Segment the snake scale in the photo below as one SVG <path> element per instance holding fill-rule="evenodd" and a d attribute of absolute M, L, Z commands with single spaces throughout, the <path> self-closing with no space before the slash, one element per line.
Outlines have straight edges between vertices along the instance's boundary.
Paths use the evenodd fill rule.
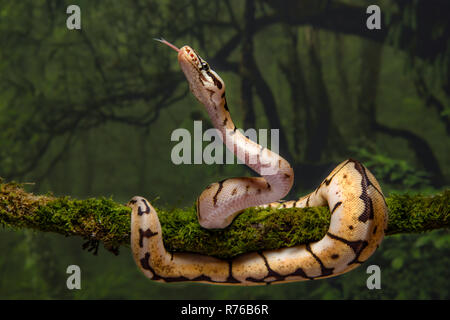
<path fill-rule="evenodd" d="M 278 249 L 246 253 L 229 260 L 220 259 L 210 256 L 192 253 L 173 253 L 166 251 L 163 242 L 161 226 L 156 211 L 145 198 L 136 196 L 127 204 L 132 208 L 131 225 L 131 247 L 136 264 L 149 279 L 162 282 L 198 282 L 228 285 L 254 285 L 318 279 L 336 276 L 354 269 L 369 258 L 382 241 L 387 224 L 388 215 L 386 203 L 379 184 L 373 175 L 358 161 L 349 159 L 338 165 L 312 193 L 293 201 L 280 201 L 291 189 L 294 177 L 293 170 L 288 162 L 277 154 L 248 139 L 234 125 L 226 102 L 224 82 L 190 46 L 184 46 L 180 49 L 162 39 L 160 41 L 177 51 L 179 64 L 188 81 L 192 93 L 205 107 L 214 126 L 220 131 L 224 143 L 237 157 L 261 176 L 234 178 L 211 184 L 201 194 L 197 200 L 197 214 L 199 222 L 204 228 L 226 228 L 243 209 L 254 206 L 284 208 L 328 205 L 332 214 L 329 229 L 321 240 L 304 245 Z"/>

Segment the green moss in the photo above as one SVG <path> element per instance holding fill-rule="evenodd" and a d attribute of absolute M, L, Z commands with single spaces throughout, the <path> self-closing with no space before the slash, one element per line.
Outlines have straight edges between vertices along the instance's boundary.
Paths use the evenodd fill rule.
<path fill-rule="evenodd" d="M 237 217 L 229 227 L 221 230 L 208 230 L 201 227 L 198 223 L 194 206 L 183 209 L 164 210 L 157 208 L 163 231 L 163 237 L 166 248 L 170 251 L 179 252 L 195 252 L 225 258 L 229 258 L 245 252 L 293 246 L 319 240 L 324 236 L 329 226 L 330 213 L 327 207 L 310 208 L 266 209 L 249 208 Z M 86 241 L 83 247 L 96 252 L 101 241 L 110 252 L 117 253 L 121 245 L 129 246 L 130 236 L 130 208 L 106 198 L 78 200 L 67 197 L 56 198 L 50 195 L 36 196 L 23 190 L 21 185 L 13 183 L 4 183 L 0 183 L 0 224 L 16 229 L 30 228 L 46 232 L 54 232 L 69 236 L 77 235 L 83 237 Z M 450 190 L 446 189 L 441 193 L 433 196 L 392 194 L 387 200 L 389 211 L 388 235 L 400 233 L 417 233 L 439 228 L 448 228 L 450 224 L 449 204 Z"/>
<path fill-rule="evenodd" d="M 26 228 L 34 229 L 45 232 L 54 232 L 69 236 L 77 235 L 83 237 L 86 241 L 83 247 L 88 249 L 97 251 L 99 243 L 103 242 L 105 248 L 117 254 L 119 246 L 129 242 L 130 222 L 130 208 L 105 198 L 78 200 L 67 197 L 56 198 L 50 195 L 38 196 L 25 192 L 20 184 L 13 183 L 0 184 L 0 224 L 9 226 L 15 229 Z"/>
<path fill-rule="evenodd" d="M 231 257 L 245 252 L 284 247 L 288 247 L 317 240 L 324 236 L 328 228 L 330 217 L 329 209 L 324 207 L 319 208 L 293 209 L 288 210 L 264 209 L 251 208 L 246 210 L 236 218 L 230 226 L 224 229 L 216 230 L 209 230 L 202 228 L 198 223 L 194 206 L 183 210 L 177 209 L 170 212 L 158 210 L 158 215 L 162 224 L 164 242 L 168 251 L 198 252 L 223 258 Z"/>
<path fill-rule="evenodd" d="M 65 197 L 51 201 L 44 205 L 40 206 L 36 209 L 30 222 L 38 226 L 41 231 L 46 231 L 55 232 L 69 236 L 72 235 L 78 235 L 87 240 L 84 246 L 90 250 L 94 249 L 97 250 L 99 242 L 103 242 L 105 248 L 116 253 L 121 244 L 129 242 L 129 235 L 131 216 L 131 209 L 115 202 L 111 199 L 103 198 L 92 198 L 84 200 L 76 200 Z"/>
<path fill-rule="evenodd" d="M 386 232 L 387 235 L 399 233 L 416 233 L 441 228 L 448 228 L 450 225 L 450 215 L 449 211 L 450 197 L 450 190 L 448 189 L 441 193 L 433 196 L 402 194 L 404 195 L 394 194 L 390 195 L 386 200 L 390 211 L 388 229 Z"/>

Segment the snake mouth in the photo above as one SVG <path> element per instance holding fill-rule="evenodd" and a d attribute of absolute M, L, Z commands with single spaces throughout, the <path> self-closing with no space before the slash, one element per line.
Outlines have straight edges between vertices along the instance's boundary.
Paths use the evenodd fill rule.
<path fill-rule="evenodd" d="M 178 59 L 180 63 L 184 62 L 188 62 L 193 65 L 194 68 L 199 72 L 203 70 L 206 70 L 207 66 L 209 70 L 209 68 L 208 64 L 190 47 L 186 45 L 179 49 L 178 55 Z"/>
<path fill-rule="evenodd" d="M 178 59 L 180 64 L 190 63 L 198 72 L 203 71 L 201 70 L 209 71 L 209 66 L 190 46 L 186 45 L 181 48 L 176 47 L 175 45 L 169 42 L 163 38 L 157 39 L 159 38 L 154 38 L 154 40 L 158 41 L 169 47 L 178 53 Z"/>

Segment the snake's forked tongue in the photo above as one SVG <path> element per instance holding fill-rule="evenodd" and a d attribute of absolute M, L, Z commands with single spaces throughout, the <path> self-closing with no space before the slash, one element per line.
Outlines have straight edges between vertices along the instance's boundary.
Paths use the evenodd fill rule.
<path fill-rule="evenodd" d="M 181 50 L 178 48 L 177 47 L 166 40 L 162 38 L 161 39 L 155 38 L 153 39 L 157 41 L 158 41 L 168 46 L 173 49 L 177 52 L 178 52 Z"/>

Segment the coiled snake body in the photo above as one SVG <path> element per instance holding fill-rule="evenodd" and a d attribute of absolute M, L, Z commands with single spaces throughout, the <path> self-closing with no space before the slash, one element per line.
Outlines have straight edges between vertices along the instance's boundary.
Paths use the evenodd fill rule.
<path fill-rule="evenodd" d="M 197 213 L 200 224 L 206 228 L 225 228 L 243 209 L 254 206 L 288 207 L 329 206 L 331 213 L 330 229 L 320 241 L 287 248 L 246 253 L 229 260 L 191 253 L 171 253 L 166 251 L 163 244 L 161 227 L 156 211 L 147 200 L 141 197 L 134 197 L 128 204 L 132 208 L 131 229 L 131 245 L 135 261 L 143 273 L 152 280 L 166 282 L 194 281 L 217 284 L 240 285 L 253 285 L 318 279 L 335 276 L 354 269 L 369 258 L 382 241 L 387 223 L 387 206 L 379 185 L 374 176 L 358 161 L 350 159 L 337 166 L 315 191 L 295 201 L 278 202 L 289 192 L 293 183 L 294 173 L 289 163 L 279 155 L 246 138 L 234 125 L 227 106 L 224 82 L 194 50 L 187 45 L 179 49 L 164 40 L 160 40 L 178 52 L 178 61 L 189 83 L 191 91 L 206 108 L 214 126 L 219 130 L 226 146 L 242 161 L 263 177 L 230 178 L 208 186 L 197 199 Z"/>

